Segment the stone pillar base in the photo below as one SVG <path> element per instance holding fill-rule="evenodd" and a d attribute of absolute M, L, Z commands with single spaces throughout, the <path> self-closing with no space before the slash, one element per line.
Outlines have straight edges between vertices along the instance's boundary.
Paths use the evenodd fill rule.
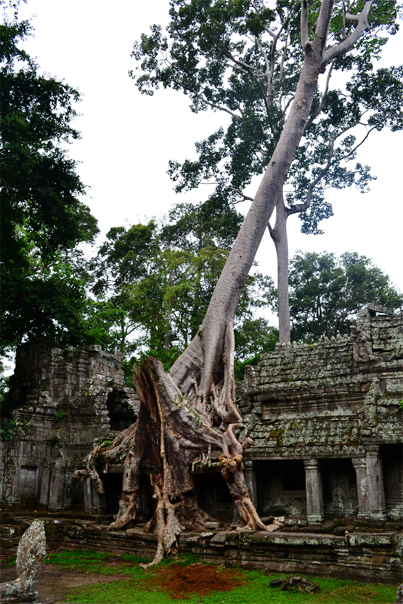
<path fill-rule="evenodd" d="M 244 463 L 244 471 L 245 481 L 249 491 L 250 498 L 256 509 L 257 506 L 257 498 L 256 477 L 256 473 L 254 467 L 253 461 L 247 459 Z"/>
<path fill-rule="evenodd" d="M 320 524 L 323 522 L 324 518 L 324 514 L 316 514 L 318 515 L 312 514 L 308 514 L 307 517 L 308 523 L 311 524 Z"/>

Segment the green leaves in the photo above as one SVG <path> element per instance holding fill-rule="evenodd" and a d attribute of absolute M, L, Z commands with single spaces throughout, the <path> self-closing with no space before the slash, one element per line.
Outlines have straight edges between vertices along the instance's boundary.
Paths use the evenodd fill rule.
<path fill-rule="evenodd" d="M 138 63 L 139 76 L 133 76 L 140 91 L 150 94 L 161 85 L 175 89 L 189 96 L 191 110 L 197 112 L 206 110 L 221 111 L 223 120 L 221 129 L 195 144 L 197 160 L 170 161 L 168 172 L 174 182 L 176 192 L 193 189 L 207 182 L 215 188 L 209 198 L 213 203 L 225 199 L 229 205 L 243 200 L 245 188 L 255 176 L 263 173 L 271 158 L 282 129 L 295 92 L 303 58 L 300 37 L 300 2 L 284 0 L 251 2 L 247 0 L 172 0 L 170 4 L 170 23 L 164 38 L 160 26 L 152 26 L 150 35 L 143 35 L 140 42 L 135 44 L 133 55 Z M 372 130 L 380 130 L 386 127 L 396 130 L 402 129 L 403 73 L 399 67 L 374 71 L 372 62 L 379 57 L 388 35 L 393 35 L 397 28 L 396 20 L 403 9 L 397 1 L 390 2 L 374 1 L 370 13 L 370 28 L 352 51 L 338 58 L 331 68 L 333 72 L 350 70 L 350 79 L 342 89 L 333 88 L 331 78 L 324 94 L 318 91 L 307 126 L 302 147 L 294 160 L 286 185 L 287 200 L 294 209 L 305 202 L 310 184 L 323 172 L 327 174 L 315 187 L 310 208 L 300 208 L 303 232 L 320 233 L 319 223 L 332 215 L 332 208 L 325 199 L 325 189 L 355 186 L 365 192 L 372 178 L 368 167 L 355 163 L 356 151 Z M 337 45 L 349 36 L 356 26 L 356 21 L 348 17 L 348 10 L 356 16 L 364 5 L 364 0 L 349 6 L 340 0 L 335 3 L 327 45 Z M 309 0 L 309 26 L 311 35 L 322 4 L 320 0 Z"/>
<path fill-rule="evenodd" d="M 290 309 L 292 320 L 292 331 L 294 340 L 312 341 L 325 336 L 348 335 L 360 308 L 370 303 L 379 304 L 396 309 L 403 307 L 403 296 L 390 283 L 389 278 L 366 257 L 354 253 L 346 252 L 338 258 L 332 253 L 306 253 L 298 252 L 291 261 L 290 280 Z"/>
<path fill-rule="evenodd" d="M 1 179 L 2 209 L 1 231 L 2 253 L 0 269 L 2 282 L 1 307 L 2 338 L 0 346 L 1 350 L 13 347 L 28 339 L 38 339 L 51 342 L 79 343 L 85 341 L 90 337 L 84 321 L 87 299 L 78 261 L 80 253 L 75 249 L 80 242 L 91 242 L 97 232 L 96 220 L 79 198 L 86 191 L 76 171 L 76 162 L 68 157 L 64 144 L 79 138 L 79 133 L 70 125 L 76 114 L 73 104 L 79 100 L 79 93 L 65 83 L 40 74 L 38 65 L 18 46 L 33 29 L 27 21 L 20 22 L 16 18 L 12 21 L 5 19 L 1 26 L 0 74 L 1 78 L 0 99 L 2 109 L 0 158 L 2 165 Z"/>
<path fill-rule="evenodd" d="M 98 299 L 93 309 L 91 323 L 94 329 L 104 329 L 103 346 L 117 348 L 126 353 L 135 355 L 138 362 L 148 353 L 160 359 L 167 368 L 174 362 L 198 331 L 203 321 L 210 299 L 227 258 L 228 252 L 238 231 L 241 218 L 225 204 L 207 202 L 196 206 L 189 204 L 179 204 L 170 211 L 168 217 L 159 224 L 154 220 L 145 225 L 134 225 L 127 229 L 120 227 L 111 229 L 96 258 L 89 264 L 93 281 L 92 290 Z M 252 316 L 253 308 L 267 306 L 272 303 L 274 292 L 272 280 L 257 273 L 249 278 L 238 308 L 237 324 Z"/>

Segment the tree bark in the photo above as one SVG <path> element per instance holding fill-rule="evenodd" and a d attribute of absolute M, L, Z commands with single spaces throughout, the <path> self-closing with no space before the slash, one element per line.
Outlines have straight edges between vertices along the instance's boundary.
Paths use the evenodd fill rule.
<path fill-rule="evenodd" d="M 278 306 L 279 328 L 279 340 L 280 344 L 291 342 L 290 321 L 289 296 L 289 286 L 288 282 L 289 268 L 289 258 L 287 228 L 287 223 L 288 213 L 284 203 L 283 195 L 281 195 L 276 205 L 276 218 L 275 225 L 273 229 L 268 225 L 270 235 L 275 245 L 277 258 L 277 284 Z"/>

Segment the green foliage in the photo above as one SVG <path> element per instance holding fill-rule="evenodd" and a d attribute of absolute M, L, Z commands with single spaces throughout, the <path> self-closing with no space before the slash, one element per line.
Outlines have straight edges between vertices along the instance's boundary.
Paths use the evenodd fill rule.
<path fill-rule="evenodd" d="M 7 393 L 9 389 L 9 386 L 10 376 L 5 376 L 4 374 L 5 368 L 4 364 L 0 359 L 0 409 L 2 408 L 3 402 Z"/>
<path fill-rule="evenodd" d="M 55 421 L 58 421 L 62 419 L 68 415 L 67 412 L 59 411 L 58 411 L 55 416 Z"/>
<path fill-rule="evenodd" d="M 211 297 L 228 255 L 228 250 L 239 227 L 239 218 L 233 209 L 223 208 L 222 212 L 210 207 L 209 202 L 196 206 L 179 204 L 173 208 L 166 219 L 159 225 L 154 219 L 145 225 L 134 225 L 129 228 L 115 227 L 110 230 L 96 257 L 90 263 L 89 269 L 93 278 L 92 291 L 97 297 L 91 320 L 92 329 L 99 325 L 105 334 L 104 346 L 118 348 L 132 358 L 124 363 L 129 385 L 133 363 L 140 362 L 147 354 L 159 358 L 165 367 L 169 368 L 196 334 L 202 323 Z M 247 318 L 251 320 L 254 308 L 270 306 L 275 294 L 271 279 L 256 273 L 249 277 L 237 311 L 237 330 L 241 331 L 241 323 Z M 246 338 L 245 334 L 242 346 L 246 347 Z"/>
<path fill-rule="evenodd" d="M 0 440 L 2 441 L 6 441 L 10 439 L 14 436 L 17 431 L 19 427 L 19 423 L 16 418 L 12 418 L 7 420 L 6 426 L 2 429 L 0 431 Z"/>
<path fill-rule="evenodd" d="M 403 296 L 390 283 L 390 279 L 367 258 L 356 253 L 343 253 L 339 259 L 332 253 L 304 253 L 300 252 L 295 255 L 290 264 L 290 309 L 292 320 L 292 335 L 295 340 L 312 341 L 324 336 L 328 337 L 349 334 L 350 327 L 355 321 L 359 309 L 370 303 L 378 304 L 395 309 L 403 308 Z"/>
<path fill-rule="evenodd" d="M 72 105 L 79 100 L 79 93 L 63 82 L 41 74 L 38 65 L 19 45 L 33 32 L 28 21 L 19 21 L 16 13 L 11 20 L 5 11 L 0 29 L 2 42 L 0 54 L 0 100 L 2 109 L 0 158 L 2 163 L 1 182 L 2 203 L 1 238 L 1 279 L 2 283 L 1 306 L 2 337 L 1 350 L 11 348 L 28 339 L 39 339 L 52 342 L 59 341 L 75 344 L 92 337 L 86 330 L 83 315 L 87 302 L 84 283 L 79 273 L 79 253 L 76 248 L 79 242 L 91 242 L 97 231 L 96 222 L 88 208 L 79 200 L 85 189 L 77 173 L 76 163 L 68 157 L 65 144 L 79 138 L 79 133 L 70 125 L 76 113 Z"/>
<path fill-rule="evenodd" d="M 255 319 L 247 318 L 235 330 L 236 355 L 234 365 L 235 380 L 239 380 L 243 379 L 246 365 L 258 365 L 262 353 L 274 350 L 276 344 L 279 338 L 278 330 L 269 325 L 268 321 L 262 318 Z"/>

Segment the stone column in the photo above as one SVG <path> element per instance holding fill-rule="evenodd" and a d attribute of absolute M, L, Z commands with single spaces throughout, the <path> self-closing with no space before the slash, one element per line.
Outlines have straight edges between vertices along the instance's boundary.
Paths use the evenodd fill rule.
<path fill-rule="evenodd" d="M 369 510 L 370 518 L 377 520 L 381 520 L 385 519 L 386 513 L 385 495 L 384 490 L 382 464 L 379 453 L 379 445 L 372 445 L 367 448 L 366 457 L 368 480 Z"/>
<path fill-rule="evenodd" d="M 48 506 L 48 510 L 59 510 L 63 509 L 63 505 L 65 484 L 65 471 L 63 468 L 53 467 L 51 470 L 49 483 Z"/>
<path fill-rule="evenodd" d="M 256 477 L 256 473 L 253 462 L 252 460 L 245 460 L 244 463 L 244 471 L 245 481 L 248 488 L 251 500 L 256 509 L 257 506 L 257 496 Z"/>
<path fill-rule="evenodd" d="M 84 506 L 85 512 L 92 513 L 104 513 L 106 510 L 105 495 L 100 495 L 97 491 L 95 486 L 90 478 L 86 478 L 84 484 Z"/>
<path fill-rule="evenodd" d="M 84 508 L 85 512 L 90 513 L 92 513 L 93 509 L 92 500 L 92 482 L 90 478 L 86 478 L 84 482 Z"/>
<path fill-rule="evenodd" d="M 353 458 L 352 462 L 356 472 L 357 487 L 358 509 L 358 518 L 368 518 L 370 513 L 368 481 L 367 464 L 366 458 Z"/>
<path fill-rule="evenodd" d="M 309 459 L 304 460 L 306 484 L 307 514 L 308 522 L 313 524 L 322 522 L 324 519 L 323 492 L 322 487 L 321 472 L 319 467 L 319 463 L 317 459 Z"/>
<path fill-rule="evenodd" d="M 48 506 L 49 498 L 49 490 L 50 476 L 50 472 L 49 468 L 43 468 L 42 474 L 42 478 L 40 492 L 39 502 L 40 504 Z"/>

